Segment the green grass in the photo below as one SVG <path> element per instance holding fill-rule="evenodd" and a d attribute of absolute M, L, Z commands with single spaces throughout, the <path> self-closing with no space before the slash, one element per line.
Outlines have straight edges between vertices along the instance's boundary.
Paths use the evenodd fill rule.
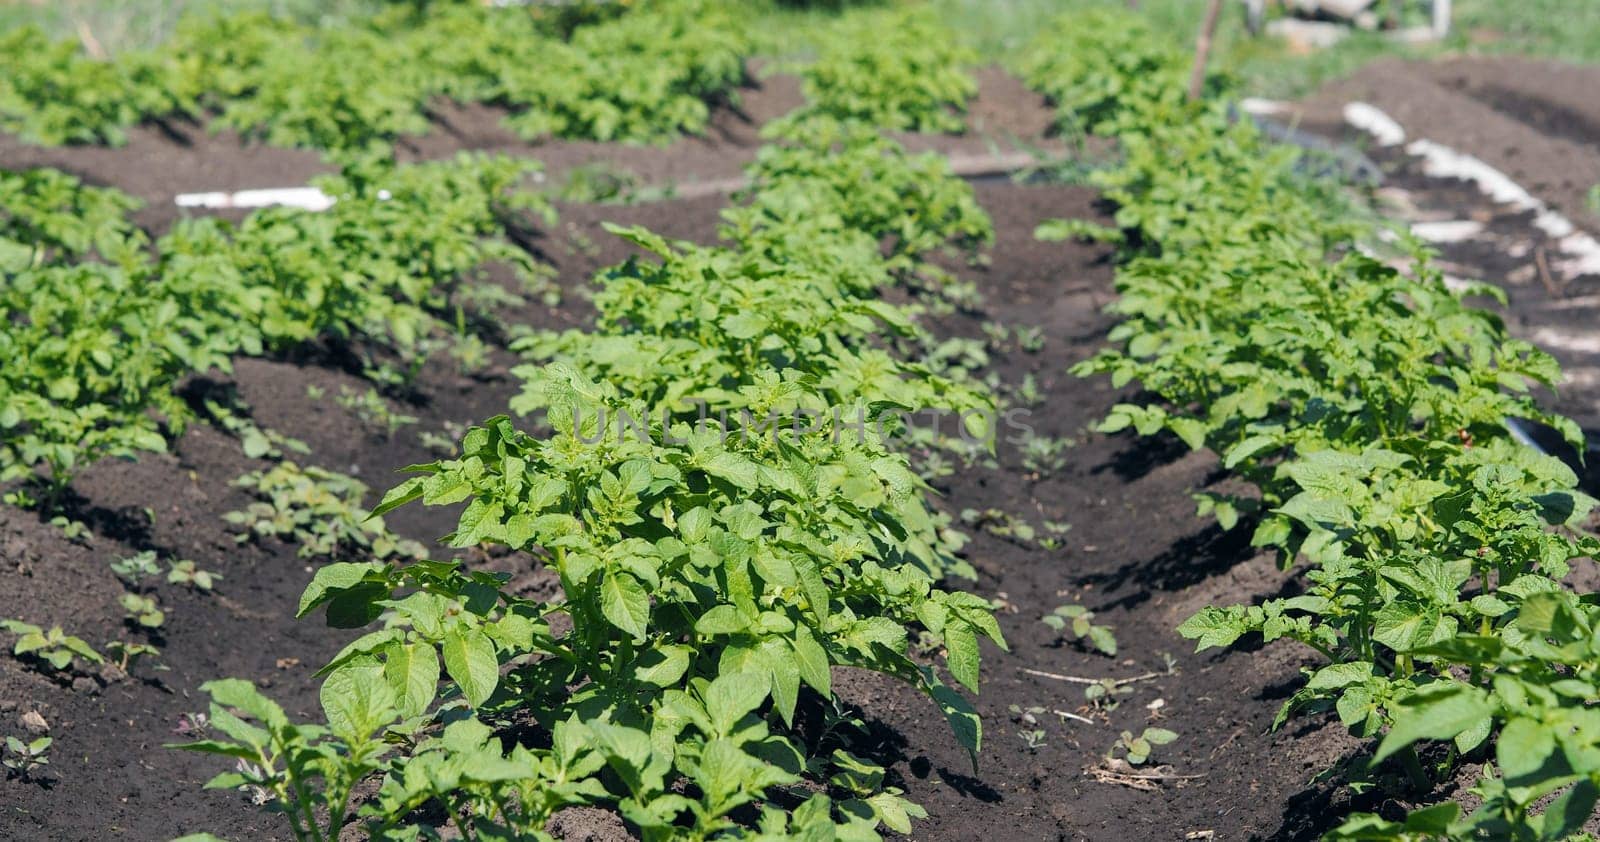
<path fill-rule="evenodd" d="M 1371 33 L 1355 33 L 1333 48 L 1306 55 L 1293 55 L 1275 39 L 1252 39 L 1244 32 L 1242 4 L 1228 0 L 1218 34 L 1214 65 L 1239 75 L 1250 93 L 1272 97 L 1298 96 L 1384 55 L 1423 57 L 1444 53 L 1515 54 L 1600 64 L 1600 19 L 1591 0 L 1456 0 L 1456 32 L 1446 44 L 1423 48 L 1405 48 Z M 19 0 L 0 0 L 0 29 L 32 22 L 61 37 L 78 37 L 85 28 L 107 52 L 152 47 L 164 40 L 181 15 L 263 9 L 305 22 L 331 23 L 376 12 L 395 0 Z M 927 0 L 987 59 L 1002 62 L 1054 16 L 1096 5 L 1123 5 L 1126 0 Z M 814 53 L 820 22 L 856 7 L 891 5 L 895 0 L 747 0 L 741 4 L 753 14 L 753 33 L 759 53 L 784 59 L 803 59 Z M 1205 5 L 1204 0 L 1141 0 L 1139 6 L 1158 28 L 1187 43 L 1192 41 Z M 1420 3 L 1410 2 L 1412 22 L 1421 22 L 1426 13 Z"/>
<path fill-rule="evenodd" d="M 180 17 L 190 14 L 238 13 L 265 9 L 275 15 L 309 23 L 316 22 L 336 23 L 347 18 L 372 14 L 390 4 L 379 0 L 0 0 L 0 31 L 32 23 L 58 38 L 85 38 L 85 32 L 109 54 L 155 47 L 168 39 Z"/>
<path fill-rule="evenodd" d="M 1600 62 L 1600 17 L 1590 0 L 1457 0 L 1455 33 L 1445 44 L 1411 49 L 1373 33 L 1356 32 L 1334 47 L 1306 55 L 1294 55 L 1277 39 L 1250 37 L 1244 27 L 1243 4 L 1228 0 L 1217 34 L 1213 65 L 1241 76 L 1248 93 L 1272 97 L 1291 97 L 1306 93 L 1327 81 L 1347 75 L 1372 60 L 1385 56 L 1424 57 L 1445 53 L 1508 53 L 1583 62 Z M 1003 61 L 1057 15 L 1094 6 L 1125 5 L 1124 0 L 929 0 L 970 43 L 992 60 Z M 1139 7 L 1156 28 L 1187 44 L 1194 40 L 1205 6 L 1203 0 L 1141 0 Z M 1426 21 L 1426 8 L 1420 3 L 1408 2 L 1406 23 L 1419 24 Z"/>
<path fill-rule="evenodd" d="M 1531 55 L 1581 63 L 1600 63 L 1600 11 L 1591 0 L 1458 0 L 1456 14 L 1459 31 L 1466 33 L 1475 52 Z"/>

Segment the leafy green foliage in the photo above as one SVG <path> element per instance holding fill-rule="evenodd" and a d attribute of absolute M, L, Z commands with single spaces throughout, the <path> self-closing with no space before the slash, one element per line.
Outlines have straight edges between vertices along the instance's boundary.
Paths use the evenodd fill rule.
<path fill-rule="evenodd" d="M 546 41 L 531 57 L 525 44 L 494 67 L 495 98 L 517 109 L 507 125 L 525 138 L 555 137 L 638 142 L 662 142 L 680 134 L 702 132 L 709 120 L 709 101 L 733 95 L 733 89 L 745 80 L 744 57 L 748 49 L 732 15 L 714 2 L 659 3 L 600 25 L 577 29 L 570 42 Z"/>
<path fill-rule="evenodd" d="M 983 638 L 1005 645 L 987 600 L 935 588 L 936 579 L 965 566 L 953 556 L 961 541 L 928 506 L 924 484 L 872 424 L 891 408 L 949 401 L 992 409 L 992 397 L 900 361 L 878 338 L 919 332 L 909 313 L 875 296 L 897 277 L 921 277 L 920 255 L 988 227 L 969 195 L 942 184 L 913 186 L 904 152 L 835 125 L 793 175 L 769 169 L 749 206 L 764 206 L 766 189 L 804 197 L 788 179 L 817 186 L 813 207 L 832 209 L 801 230 L 790 231 L 774 216 L 750 213 L 730 226 L 731 248 L 670 243 L 642 229 L 615 229 L 661 261 L 637 259 L 602 273 L 595 332 L 534 336 L 518 347 L 542 364 L 523 367 L 518 409 L 546 411 L 547 435 L 531 436 L 500 416 L 466 431 L 455 458 L 410 468 L 417 475 L 386 494 L 375 516 L 412 504 L 460 507 L 446 545 L 465 549 L 493 544 L 524 552 L 560 576 L 560 596 L 533 600 L 507 591 L 507 577 L 442 562 L 387 559 L 324 566 L 305 591 L 299 613 L 323 612 L 334 627 L 369 628 L 325 667 L 324 701 L 364 688 L 362 735 L 382 728 L 411 746 L 384 762 L 384 784 L 361 818 L 374 838 L 406 838 L 409 817 L 426 805 L 443 806 L 470 835 L 537 836 L 555 810 L 578 805 L 611 806 L 648 840 L 745 832 L 778 839 L 800 834 L 874 839 L 877 826 L 905 832 L 922 810 L 885 783 L 883 770 L 833 745 L 809 746 L 793 729 L 804 692 L 831 699 L 833 666 L 852 665 L 899 677 L 924 691 L 974 757 L 982 736 L 978 715 L 945 678 L 976 692 Z M 896 188 L 865 200 L 828 185 L 825 151 L 851 135 L 862 140 L 844 156 L 872 161 L 896 174 Z M 255 755 L 248 783 L 292 810 L 309 770 Z M 529 717 L 551 736 L 537 747 L 490 738 Z M 912 660 L 911 629 L 945 651 L 941 667 Z M 795 808 L 792 789 L 806 779 L 828 783 Z M 348 793 L 326 785 L 315 796 L 332 812 Z M 902 202 L 901 195 L 957 198 L 941 208 Z M 893 232 L 903 235 L 886 258 L 876 243 Z M 787 422 L 796 409 L 816 412 L 801 429 Z M 848 409 L 841 420 L 819 410 Z"/>
<path fill-rule="evenodd" d="M 406 46 L 382 31 L 353 26 L 311 30 L 261 13 L 185 22 L 169 49 L 184 72 L 183 82 L 196 103 L 219 111 L 210 128 L 228 128 L 277 146 L 299 146 L 347 152 L 380 152 L 402 134 L 423 134 L 431 127 L 423 109 L 429 93 Z"/>
<path fill-rule="evenodd" d="M 144 411 L 154 406 L 172 419 L 182 419 L 185 410 L 170 389 L 184 372 L 226 362 L 198 343 L 193 321 L 182 320 L 177 302 L 152 303 L 144 279 L 119 267 L 87 264 L 74 267 L 48 267 L 8 277 L 0 293 L 0 308 L 13 318 L 0 327 L 0 352 L 8 361 L 0 380 L 0 481 L 32 477 L 34 465 L 45 464 L 52 487 L 63 487 L 80 466 L 105 458 L 166 449 L 158 423 Z"/>
<path fill-rule="evenodd" d="M 325 688 L 321 698 L 328 725 L 293 724 L 277 704 L 262 696 L 248 681 L 230 679 L 205 683 L 201 688 L 211 696 L 209 724 L 226 739 L 203 740 L 176 747 L 233 758 L 236 770 L 214 776 L 206 787 L 258 791 L 267 805 L 286 816 L 296 840 L 337 840 L 349 807 L 351 789 L 363 776 L 377 770 L 383 756 L 392 748 L 378 734 L 392 712 L 394 701 L 383 682 L 345 682 Z M 304 785 L 316 779 L 318 787 Z"/>
<path fill-rule="evenodd" d="M 43 171 L 0 175 L 0 280 L 0 353 L 8 362 L 0 371 L 0 481 L 42 482 L 49 508 L 79 469 L 98 460 L 166 449 L 166 438 L 182 430 L 194 413 L 173 391 L 180 378 L 193 371 L 230 370 L 233 354 L 257 354 L 318 340 L 363 339 L 372 353 L 392 353 L 414 370 L 439 337 L 460 336 L 443 319 L 460 315 L 481 268 L 492 262 L 509 264 L 533 293 L 542 287 L 530 255 L 506 239 L 505 227 L 519 213 L 550 213 L 541 197 L 515 189 L 536 163 L 466 154 L 452 161 L 403 166 L 354 164 L 319 185 L 338 200 L 326 214 L 279 208 L 255 212 L 237 227 L 216 219 L 185 220 L 156 243 L 154 260 L 143 236 L 122 217 L 135 203 L 115 192 L 84 187 L 71 177 Z M 213 400 L 206 409 L 256 456 L 300 448 L 232 416 L 234 411 Z M 495 302 L 523 302 L 508 291 Z"/>
<path fill-rule="evenodd" d="M 532 283 L 536 272 L 530 256 L 504 238 L 504 225 L 520 212 L 551 213 L 538 195 L 515 190 L 521 180 L 539 168 L 534 162 L 464 153 L 453 160 L 397 167 L 381 164 L 356 164 L 315 184 L 337 201 L 322 213 L 274 207 L 253 213 L 237 228 L 213 217 L 183 221 L 158 243 L 167 275 L 190 277 L 223 273 L 237 294 L 211 302 L 212 312 L 251 331 L 235 341 L 248 352 L 285 347 L 323 337 L 360 338 L 408 357 L 423 352 L 422 340 L 432 331 L 445 329 L 438 317 L 454 313 L 450 297 L 490 261 L 511 264 L 523 279 Z"/>
<path fill-rule="evenodd" d="M 1327 658 L 1278 715 L 1331 709 L 1358 737 L 1381 738 L 1372 762 L 1399 759 L 1418 786 L 1430 786 L 1413 748 L 1419 740 L 1445 741 L 1448 758 L 1493 747 L 1495 760 L 1475 789 L 1484 806 L 1463 818 L 1453 803 L 1423 810 L 1398 823 L 1358 814 L 1330 838 L 1563 838 L 1580 827 L 1600 796 L 1600 720 L 1595 719 L 1594 600 L 1561 584 L 1573 561 L 1600 552 L 1600 539 L 1573 531 L 1593 506 L 1566 465 L 1512 441 L 1505 419 L 1520 418 L 1550 425 L 1581 446 L 1577 425 L 1541 411 L 1528 391 L 1557 383 L 1560 372 L 1551 357 L 1508 335 L 1499 319 L 1462 301 L 1494 289 L 1451 290 L 1421 244 L 1410 242 L 1412 269 L 1405 275 L 1360 251 L 1372 230 L 1327 215 L 1340 207 L 1323 187 L 1300 178 L 1290 152 L 1271 148 L 1248 124 L 1232 125 L 1220 103 L 1184 104 L 1175 90 L 1181 62 L 1172 50 L 1113 22 L 1090 28 L 1076 18 L 1062 32 L 1076 32 L 1060 59 L 1038 58 L 1036 80 L 1084 124 L 1118 135 L 1126 160 L 1092 177 L 1118 205 L 1117 226 L 1140 233 L 1125 248 L 1114 309 L 1124 320 L 1111 335 L 1120 344 L 1077 367 L 1079 374 L 1107 373 L 1117 387 L 1136 380 L 1163 402 L 1114 407 L 1101 430 L 1171 435 L 1220 455 L 1223 465 L 1256 487 L 1256 496 L 1201 495 L 1201 509 L 1226 527 L 1254 524 L 1253 543 L 1307 564 L 1302 592 L 1255 605 L 1205 608 L 1179 627 L 1202 648 L 1228 646 L 1247 635 L 1298 640 Z M 1561 795 L 1536 813 L 1537 801 Z"/>
<path fill-rule="evenodd" d="M 34 169 L 18 172 L 0 171 L 0 270 L 15 272 L 83 256 L 96 251 L 108 257 L 121 253 L 123 241 L 133 236 L 134 228 L 124 217 L 141 204 L 136 199 L 111 189 L 85 187 L 76 177 L 51 169 Z"/>
<path fill-rule="evenodd" d="M 966 69 L 977 61 L 977 54 L 960 45 L 935 13 L 924 7 L 909 7 L 871 11 L 843 17 L 824 41 L 820 57 L 801 71 L 807 103 L 800 114 L 819 114 L 841 120 L 857 120 L 885 129 L 957 133 L 964 132 L 966 103 L 977 93 L 977 82 Z"/>
<path fill-rule="evenodd" d="M 151 116 L 166 116 L 188 110 L 177 96 L 172 72 L 155 56 L 131 52 L 115 64 L 82 55 L 77 41 L 67 40 L 52 43 L 40 29 L 26 25 L 0 37 L 0 54 L 8 71 L 0 80 L 0 129 L 19 135 L 28 142 L 54 146 L 72 143 L 125 143 L 127 128 Z"/>
<path fill-rule="evenodd" d="M 51 43 L 38 29 L 22 28 L 0 40 L 7 76 L 0 83 L 0 127 L 41 144 L 124 143 L 128 127 L 151 120 L 212 114 L 212 129 L 228 128 L 275 145 L 318 148 L 348 155 L 388 152 L 397 138 L 430 130 L 429 100 L 437 96 L 502 104 L 514 110 L 507 124 L 523 136 L 649 142 L 705 129 L 711 103 L 744 82 L 747 46 L 731 4 L 690 0 L 659 0 L 627 14 L 546 14 L 543 3 L 521 8 L 487 8 L 482 4 L 432 4 L 425 12 L 403 3 L 386 13 L 333 26 L 312 26 L 263 12 L 183 19 L 169 44 L 153 52 L 123 54 L 108 61 L 85 57 L 75 39 Z"/>
<path fill-rule="evenodd" d="M 994 402 L 975 384 L 934 376 L 924 364 L 900 361 L 881 341 L 885 336 L 914 348 L 926 333 L 914 323 L 915 308 L 888 304 L 876 295 L 897 280 L 934 277 L 923 258 L 946 249 L 975 249 L 993 234 L 969 187 L 950 175 L 942 158 L 908 155 L 902 147 L 865 128 L 814 119 L 807 133 L 764 149 L 752 169 L 754 187 L 743 205 L 725 212 L 727 248 L 673 244 L 640 229 L 610 229 L 663 259 L 656 265 L 633 260 L 604 274 L 594 302 L 599 313 L 595 333 L 536 334 L 512 344 L 535 364 L 515 369 L 526 385 L 511 407 L 524 414 L 548 407 L 546 361 L 572 362 L 594 379 L 603 379 L 657 414 L 666 411 L 678 417 L 729 414 L 747 426 L 778 418 L 790 425 L 797 412 L 842 427 L 847 421 L 879 430 L 883 405 L 910 411 L 934 408 L 979 419 L 994 416 Z M 886 261 L 877 244 L 886 239 L 892 244 Z M 888 418 L 880 429 L 898 433 L 898 425 Z M 992 436 L 992 430 L 973 430 L 979 439 Z"/>
<path fill-rule="evenodd" d="M 1126 126 L 1117 119 L 1132 102 L 1148 108 L 1170 108 L 1182 103 L 1186 90 L 1188 57 L 1175 45 L 1155 36 L 1143 18 L 1110 8 L 1091 8 L 1060 16 L 1033 39 L 1012 62 L 1013 69 L 1031 87 L 1047 95 L 1058 110 L 1058 123 L 1065 129 L 1079 133 L 1117 134 Z"/>
<path fill-rule="evenodd" d="M 926 262 L 930 255 L 948 252 L 971 255 L 994 240 L 992 224 L 977 202 L 972 187 L 951 173 L 947 159 L 934 153 L 915 155 L 866 124 L 792 114 L 763 129 L 773 141 L 762 148 L 749 174 L 751 187 L 739 206 L 725 211 L 725 237 L 749 248 L 783 249 L 784 254 L 817 262 L 856 289 L 881 287 L 890 279 L 931 289 L 959 303 L 961 296 L 952 277 Z M 886 265 L 877 259 L 878 247 L 886 241 L 891 254 Z M 805 244 L 823 239 L 833 244 L 828 251 Z"/>
<path fill-rule="evenodd" d="M 104 658 L 82 639 L 65 633 L 60 626 L 53 626 L 46 630 L 38 626 L 11 619 L 0 620 L 0 628 L 19 637 L 11 651 L 18 657 L 26 656 L 36 658 L 58 671 L 68 670 L 75 658 L 95 664 L 103 662 Z"/>

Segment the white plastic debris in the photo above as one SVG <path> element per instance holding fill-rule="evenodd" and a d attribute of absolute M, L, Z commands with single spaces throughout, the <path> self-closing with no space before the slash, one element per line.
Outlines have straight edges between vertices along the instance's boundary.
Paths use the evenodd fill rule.
<path fill-rule="evenodd" d="M 1411 229 L 1414 234 L 1423 240 L 1434 243 L 1455 243 L 1467 241 L 1482 233 L 1485 227 L 1483 223 L 1473 220 L 1448 220 L 1442 221 L 1413 223 Z"/>
<path fill-rule="evenodd" d="M 1369 104 L 1357 101 L 1348 103 L 1343 107 L 1343 116 L 1346 122 L 1354 127 L 1370 134 L 1380 146 L 1395 146 L 1405 142 L 1406 134 L 1403 128 L 1383 111 Z"/>
<path fill-rule="evenodd" d="M 179 194 L 174 198 L 178 207 L 219 209 L 236 208 L 255 208 L 271 206 L 289 206 L 317 212 L 325 210 L 332 206 L 336 200 L 318 189 L 308 187 L 244 190 L 231 193 L 223 192 L 208 192 Z M 379 194 L 383 198 L 387 198 L 386 191 Z"/>
<path fill-rule="evenodd" d="M 1576 333 L 1553 327 L 1541 327 L 1536 330 L 1530 340 L 1541 347 L 1551 347 L 1574 353 L 1595 355 L 1600 353 L 1600 338 L 1588 333 Z"/>
<path fill-rule="evenodd" d="M 1462 179 L 1474 183 L 1480 191 L 1497 203 L 1534 214 L 1533 225 L 1553 241 L 1564 257 L 1552 259 L 1552 268 L 1566 277 L 1600 273 L 1600 241 L 1580 230 L 1565 216 L 1553 210 L 1508 176 L 1480 159 L 1428 139 L 1416 139 L 1405 146 L 1405 152 L 1422 159 L 1423 173 L 1433 177 Z M 1406 132 L 1400 124 L 1377 107 L 1358 101 L 1345 104 L 1342 115 L 1348 124 L 1366 132 L 1381 146 L 1394 146 L 1405 142 Z M 1458 234 L 1466 229 L 1458 223 L 1435 223 L 1434 233 L 1443 236 Z M 1414 227 L 1420 237 L 1438 242 L 1454 242 L 1447 239 L 1435 239 L 1425 232 L 1427 223 Z"/>
<path fill-rule="evenodd" d="M 1245 97 L 1238 102 L 1239 106 L 1244 112 L 1255 115 L 1271 115 L 1280 114 L 1290 110 L 1289 104 L 1283 101 L 1254 97 Z"/>
<path fill-rule="evenodd" d="M 1600 241 L 1580 230 L 1565 216 L 1553 210 L 1508 176 L 1481 160 L 1433 141 L 1419 139 L 1405 146 L 1407 152 L 1422 159 L 1424 173 L 1433 177 L 1462 179 L 1474 183 L 1480 191 L 1498 203 L 1507 205 L 1518 211 L 1530 211 L 1534 213 L 1533 225 L 1553 240 L 1564 257 L 1552 260 L 1552 268 L 1569 278 L 1587 274 L 1600 274 Z"/>

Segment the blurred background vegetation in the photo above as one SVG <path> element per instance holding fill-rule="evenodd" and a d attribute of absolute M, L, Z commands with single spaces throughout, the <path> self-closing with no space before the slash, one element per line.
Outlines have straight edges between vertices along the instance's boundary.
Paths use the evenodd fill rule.
<path fill-rule="evenodd" d="M 1600 4 L 1595 0 L 1455 0 L 1455 24 L 1451 37 L 1441 44 L 1405 46 L 1376 33 L 1356 31 L 1335 46 L 1311 52 L 1298 52 L 1277 38 L 1253 38 L 1245 31 L 1243 3 L 1228 0 L 1214 56 L 1218 67 L 1230 70 L 1244 79 L 1248 90 L 1261 96 L 1294 96 L 1352 71 L 1364 63 L 1385 55 L 1422 57 L 1445 54 L 1512 54 L 1581 62 L 1600 62 Z M 0 0 L 0 30 L 33 23 L 56 37 L 78 37 L 91 53 L 107 54 L 156 46 L 169 36 L 178 19 L 185 14 L 230 14 L 260 10 L 308 24 L 337 25 L 352 23 L 394 4 L 426 5 L 429 0 Z M 1104 4 L 1126 5 L 1127 0 L 927 0 L 988 60 L 1001 60 L 1059 13 Z M 729 0 L 750 13 L 761 52 L 778 58 L 806 56 L 813 51 L 818 28 L 799 26 L 800 20 L 841 13 L 857 7 L 888 4 L 895 0 Z M 1186 40 L 1194 37 L 1206 0 L 1138 0 L 1137 4 L 1156 26 Z M 1426 2 L 1407 0 L 1407 15 L 1417 24 L 1426 20 Z M 479 2 L 474 0 L 430 0 L 435 2 Z"/>

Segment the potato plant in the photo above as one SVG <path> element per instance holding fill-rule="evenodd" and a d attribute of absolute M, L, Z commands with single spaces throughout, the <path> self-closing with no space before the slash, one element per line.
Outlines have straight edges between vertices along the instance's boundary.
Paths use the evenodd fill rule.
<path fill-rule="evenodd" d="M 1300 176 L 1291 153 L 1273 148 L 1246 123 L 1231 124 L 1221 101 L 1186 104 L 1160 80 L 1180 78 L 1183 58 L 1115 16 L 1091 27 L 1074 18 L 1023 61 L 1035 85 L 1056 98 L 1064 114 L 1121 140 L 1125 161 L 1092 177 L 1118 205 L 1116 223 L 1130 232 L 1117 276 L 1115 347 L 1078 366 L 1079 374 L 1107 374 L 1116 386 L 1137 381 L 1162 402 L 1114 407 L 1101 430 L 1173 435 L 1218 454 L 1224 466 L 1255 485 L 1254 497 L 1200 496 L 1200 507 L 1226 527 L 1251 526 L 1255 546 L 1278 548 L 1285 565 L 1304 564 L 1304 591 L 1255 605 L 1204 608 L 1178 629 L 1204 649 L 1230 645 L 1246 635 L 1299 640 L 1325 659 L 1278 715 L 1330 710 L 1359 737 L 1378 739 L 1372 763 L 1395 757 L 1419 790 L 1432 789 L 1414 744 L 1439 740 L 1446 762 L 1468 753 L 1493 758 L 1474 789 L 1482 805 L 1465 817 L 1453 802 L 1418 811 L 1400 822 L 1357 814 L 1329 836 L 1335 839 L 1554 839 L 1578 832 L 1600 799 L 1600 714 L 1591 703 L 1597 697 L 1593 597 L 1562 583 L 1574 561 L 1595 556 L 1600 540 L 1576 530 L 1593 505 L 1565 464 L 1513 441 L 1507 419 L 1545 423 L 1581 446 L 1577 425 L 1539 409 L 1529 387 L 1555 385 L 1560 373 L 1551 357 L 1508 335 L 1499 318 L 1463 303 L 1467 295 L 1500 295 L 1490 287 L 1450 290 L 1425 247 L 1408 243 L 1413 268 L 1404 274 L 1359 249 L 1375 232 L 1334 213 L 1341 205 L 1323 186 Z"/>
<path fill-rule="evenodd" d="M 993 243 L 993 225 L 978 204 L 971 186 L 952 175 L 947 159 L 935 154 L 911 155 L 902 145 L 878 133 L 868 124 L 795 114 L 776 121 L 762 130 L 773 141 L 762 147 L 749 174 L 752 186 L 737 206 L 724 211 L 726 238 L 751 248 L 781 249 L 785 258 L 808 260 L 862 289 L 883 286 L 885 269 L 891 281 L 928 289 L 954 300 L 955 279 L 925 260 L 938 252 L 975 257 L 978 249 Z M 824 236 L 837 245 L 831 250 L 808 248 L 806 242 Z M 889 261 L 881 265 L 871 257 L 885 241 L 890 248 Z"/>
<path fill-rule="evenodd" d="M 143 238 L 132 236 L 117 241 L 106 237 L 101 246 L 114 251 L 115 264 L 92 262 L 27 267 L 15 272 L 1 270 L 0 309 L 7 317 L 0 325 L 0 355 L 8 361 L 0 372 L 0 482 L 26 480 L 42 489 L 40 496 L 25 488 L 8 499 L 23 503 L 36 499 L 50 509 L 78 470 L 99 459 L 166 449 L 162 426 L 148 411 L 159 411 L 170 429 L 179 429 L 189 413 L 171 389 L 187 371 L 228 367 L 228 343 L 207 329 L 208 315 L 181 300 L 162 297 L 163 287 L 142 262 Z"/>
<path fill-rule="evenodd" d="M 967 68 L 977 63 L 976 53 L 961 45 L 931 9 L 910 6 L 859 13 L 842 18 L 828 37 L 817 60 L 800 70 L 808 103 L 799 113 L 817 114 L 883 128 L 928 132 L 962 133 L 966 128 L 964 115 L 968 101 L 976 95 L 978 85 Z"/>
<path fill-rule="evenodd" d="M 438 316 L 454 314 L 449 297 L 489 262 L 509 263 L 531 284 L 536 274 L 531 258 L 505 238 L 504 225 L 521 212 L 549 215 L 549 206 L 532 193 L 517 191 L 520 181 L 539 168 L 534 162 L 464 153 L 453 160 L 396 167 L 384 164 L 353 164 L 315 184 L 337 201 L 327 212 L 315 213 L 289 208 L 269 208 L 253 213 L 239 227 L 211 217 L 183 221 L 157 244 L 166 275 L 188 279 L 224 272 L 231 296 L 207 302 L 220 318 L 251 327 L 237 341 L 248 354 L 325 338 L 362 338 L 405 357 L 421 353 L 421 341 L 442 325 Z"/>
<path fill-rule="evenodd" d="M 548 203 L 516 188 L 537 164 L 465 154 L 456 160 L 405 166 L 354 163 L 320 185 L 339 200 L 327 213 L 275 208 L 255 212 L 237 227 L 213 218 L 185 220 L 153 246 L 125 218 L 134 201 L 113 191 L 85 187 L 71 177 L 43 170 L 0 175 L 0 313 L 0 353 L 8 362 L 0 372 L 0 483 L 21 482 L 7 500 L 53 508 L 78 470 L 101 459 L 161 450 L 195 415 L 173 388 L 189 372 L 230 369 L 234 354 L 261 354 L 318 341 L 362 339 L 369 348 L 415 365 L 450 329 L 442 319 L 459 315 L 457 296 L 489 262 L 509 263 L 534 293 L 541 281 L 531 258 L 505 238 L 505 227 L 520 213 L 549 214 Z M 265 454 L 276 446 L 258 430 L 250 446 Z"/>
<path fill-rule="evenodd" d="M 85 56 L 77 40 L 52 41 L 36 27 L 22 26 L 0 37 L 0 54 L 8 71 L 0 81 L 0 129 L 19 135 L 28 142 L 51 146 L 80 143 L 125 144 L 127 129 L 149 117 L 175 115 L 186 111 L 185 103 L 177 97 L 174 70 L 159 56 L 143 53 L 127 54 L 114 64 Z"/>
<path fill-rule="evenodd" d="M 118 254 L 121 241 L 133 236 L 134 229 L 125 216 L 139 206 L 139 200 L 112 189 L 86 187 L 74 176 L 48 169 L 33 169 L 17 172 L 0 171 L 0 270 L 15 272 L 74 259 L 98 251 L 103 257 Z"/>
<path fill-rule="evenodd" d="M 833 666 L 857 666 L 895 676 L 923 690 L 977 761 L 981 721 L 950 682 L 977 691 L 981 637 L 1005 645 L 986 599 L 936 587 L 938 577 L 963 568 L 952 553 L 960 543 L 928 506 L 922 481 L 872 423 L 894 408 L 951 402 L 992 409 L 992 397 L 974 387 L 945 383 L 874 344 L 880 332 L 917 332 L 908 314 L 874 297 L 897 274 L 918 275 L 917 256 L 956 237 L 900 228 L 917 247 L 880 254 L 872 245 L 902 219 L 952 219 L 929 208 L 896 202 L 854 209 L 844 191 L 819 191 L 818 202 L 839 202 L 806 237 L 786 237 L 777 224 L 751 216 L 726 249 L 668 243 L 644 230 L 616 230 L 660 256 L 661 263 L 636 259 L 601 274 L 596 331 L 538 337 L 523 348 L 546 362 L 525 367 L 520 409 L 544 410 L 549 433 L 532 436 L 501 416 L 466 431 L 455 458 L 411 468 L 417 475 L 388 492 L 375 515 L 410 505 L 464 506 L 445 544 L 465 549 L 493 543 L 529 553 L 560 576 L 561 595 L 545 602 L 506 592 L 505 577 L 436 561 L 350 561 L 321 568 L 301 599 L 301 614 L 322 611 L 335 627 L 368 628 L 325 668 L 324 706 L 330 727 L 273 725 L 282 745 L 268 746 L 254 729 L 199 748 L 245 759 L 252 771 L 218 777 L 214 786 L 262 786 L 296 821 L 301 838 L 331 838 L 348 797 L 345 782 L 382 767 L 383 784 L 360 818 L 374 838 L 414 838 L 413 810 L 441 805 L 469 835 L 538 836 L 554 811 L 579 804 L 614 808 L 647 839 L 816 834 L 873 839 L 879 826 L 907 833 L 921 810 L 884 783 L 882 769 L 847 753 L 848 745 L 807 743 L 796 728 L 809 696 L 831 698 Z M 265 703 L 228 683 L 213 716 L 248 700 L 262 721 L 283 722 Z M 550 739 L 532 746 L 488 737 L 530 717 Z M 988 231 L 974 205 L 956 202 L 956 230 Z M 944 651 L 933 664 L 912 655 L 913 628 Z M 348 769 L 294 767 L 296 756 L 346 758 Z M 823 412 L 796 427 L 794 409 L 848 409 L 840 421 Z M 391 744 L 399 734 L 410 748 L 378 758 L 365 747 Z M 768 189 L 802 195 L 772 172 L 750 201 Z M 828 782 L 820 791 L 799 789 L 805 780 Z M 306 778 L 320 775 L 328 784 L 307 790 Z M 722 411 L 704 415 L 693 398 Z M 829 137 L 862 136 L 834 127 Z"/>
<path fill-rule="evenodd" d="M 516 45 L 517 54 L 493 66 L 493 98 L 517 109 L 506 125 L 524 138 L 554 137 L 634 142 L 663 142 L 685 133 L 700 133 L 709 123 L 711 102 L 732 97 L 746 78 L 744 60 L 749 48 L 730 6 L 697 0 L 649 4 L 640 10 L 601 24 L 577 28 L 569 41 L 545 41 L 532 61 L 525 45 Z"/>
<path fill-rule="evenodd" d="M 706 0 L 657 0 L 624 12 L 549 11 L 547 3 L 496 9 L 486 4 L 394 4 L 394 8 L 338 27 L 306 25 L 263 12 L 185 17 L 169 43 L 155 50 L 98 60 L 85 55 L 76 39 L 52 42 L 36 29 L 23 28 L 0 39 L 0 55 L 9 72 L 0 82 L 0 127 L 43 145 L 125 142 L 128 129 L 143 122 L 175 118 L 204 120 L 213 130 L 228 128 L 269 144 L 322 149 L 348 156 L 390 153 L 395 139 L 431 129 L 430 101 L 437 96 L 509 106 L 508 126 L 529 140 L 546 137 L 651 142 L 705 129 L 713 100 L 729 97 L 745 79 L 746 42 L 736 4 Z"/>

